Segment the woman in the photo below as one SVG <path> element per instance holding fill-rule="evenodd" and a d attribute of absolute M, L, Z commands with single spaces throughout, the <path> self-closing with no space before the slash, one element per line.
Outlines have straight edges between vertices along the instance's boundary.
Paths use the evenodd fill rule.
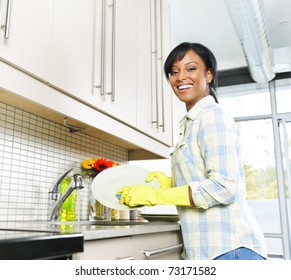
<path fill-rule="evenodd" d="M 184 245 L 184 259 L 265 259 L 266 257 L 263 235 L 248 206 L 245 197 L 245 179 L 239 141 L 239 132 L 234 121 L 225 114 L 219 105 L 215 93 L 215 88 L 217 84 L 217 70 L 216 59 L 210 50 L 201 44 L 193 43 L 182 43 L 172 50 L 165 62 L 164 69 L 167 78 L 175 94 L 181 102 L 185 103 L 187 113 L 181 122 L 178 142 L 172 154 L 172 177 L 168 177 L 160 171 L 151 172 L 145 180 L 149 182 L 156 178 L 160 181 L 160 189 L 149 186 L 133 186 L 125 187 L 118 191 L 120 202 L 132 206 L 142 205 L 171 204 L 177 205 L 179 214 Z"/>

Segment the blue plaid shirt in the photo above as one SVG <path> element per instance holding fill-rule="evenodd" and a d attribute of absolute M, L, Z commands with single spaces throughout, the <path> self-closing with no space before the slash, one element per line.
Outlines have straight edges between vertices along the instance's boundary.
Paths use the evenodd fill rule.
<path fill-rule="evenodd" d="M 245 247 L 251 249 L 266 258 L 263 234 L 246 202 L 245 195 L 245 178 L 241 156 L 238 128 L 232 118 L 225 114 L 219 104 L 215 102 L 212 96 L 207 96 L 199 101 L 186 115 L 181 122 L 178 142 L 172 154 L 172 177 L 174 186 L 189 185 L 192 191 L 192 198 L 196 207 L 178 207 L 184 244 L 184 259 L 213 259 L 218 256 L 239 247 Z"/>

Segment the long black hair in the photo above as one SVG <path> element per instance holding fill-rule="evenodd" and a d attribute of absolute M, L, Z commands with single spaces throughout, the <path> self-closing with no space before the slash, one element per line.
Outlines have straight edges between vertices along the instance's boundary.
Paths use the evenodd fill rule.
<path fill-rule="evenodd" d="M 215 56 L 213 54 L 208 48 L 201 44 L 197 43 L 196 43 L 185 42 L 180 44 L 171 51 L 166 60 L 164 64 L 164 72 L 166 76 L 167 80 L 169 80 L 169 77 L 172 70 L 172 67 L 176 60 L 180 61 L 181 60 L 182 60 L 185 55 L 189 50 L 193 50 L 203 61 L 205 65 L 207 70 L 208 70 L 212 73 L 213 77 L 210 83 L 209 84 L 209 88 L 210 94 L 215 100 L 218 104 L 218 101 L 216 95 L 216 89 L 218 81 L 217 74 L 217 64 Z"/>

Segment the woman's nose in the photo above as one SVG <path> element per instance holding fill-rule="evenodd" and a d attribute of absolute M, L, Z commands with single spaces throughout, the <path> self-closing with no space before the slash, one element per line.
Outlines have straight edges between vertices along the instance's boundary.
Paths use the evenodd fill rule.
<path fill-rule="evenodd" d="M 186 72 L 184 71 L 179 71 L 177 78 L 177 79 L 181 81 L 182 80 L 186 78 L 187 76 Z"/>

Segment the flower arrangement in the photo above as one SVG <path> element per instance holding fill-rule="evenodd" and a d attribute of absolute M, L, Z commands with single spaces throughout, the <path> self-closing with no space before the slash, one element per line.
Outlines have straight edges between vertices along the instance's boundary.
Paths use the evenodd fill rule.
<path fill-rule="evenodd" d="M 104 159 L 106 158 L 100 158 L 96 159 L 94 158 L 90 158 L 92 159 L 87 159 L 82 161 L 81 165 L 83 170 L 82 175 L 86 175 L 90 178 L 95 178 L 99 173 L 108 168 L 119 165 L 119 164 L 110 160 Z"/>
<path fill-rule="evenodd" d="M 87 177 L 91 179 L 94 179 L 99 173 L 108 168 L 119 165 L 119 164 L 110 160 L 108 160 L 104 158 L 90 158 L 92 159 L 87 159 L 82 161 L 81 165 L 82 169 L 82 175 Z M 91 219 L 96 220 L 94 219 L 103 220 L 110 220 L 111 218 L 111 210 L 107 207 L 104 206 L 93 197 L 92 193 L 91 192 L 90 199 L 90 221 Z"/>

